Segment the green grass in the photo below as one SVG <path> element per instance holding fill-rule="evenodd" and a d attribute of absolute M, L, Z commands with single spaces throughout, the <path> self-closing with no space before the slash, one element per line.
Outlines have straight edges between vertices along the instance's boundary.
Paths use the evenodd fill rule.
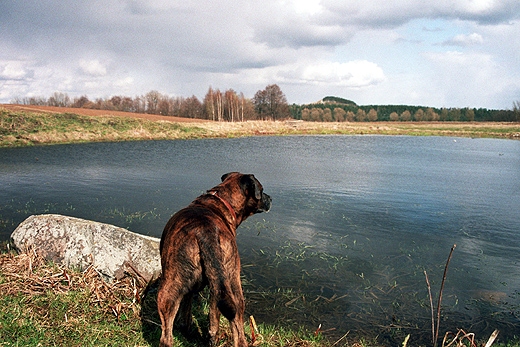
<path fill-rule="evenodd" d="M 124 346 L 147 345 L 140 332 L 139 321 L 122 315 L 119 320 L 109 316 L 98 307 L 89 305 L 88 293 L 74 291 L 60 294 L 50 291 L 29 297 L 23 294 L 1 297 L 0 304 L 3 308 L 0 312 L 0 339 L 5 346 L 102 346 L 119 345 Z"/>
<path fill-rule="evenodd" d="M 68 113 L 58 114 L 49 114 L 15 111 L 0 108 L 0 147 L 14 147 L 41 144 L 70 143 L 102 141 L 121 141 L 151 139 L 169 139 L 203 137 L 207 133 L 204 129 L 192 126 L 184 126 L 179 123 L 167 122 L 156 122 L 138 118 L 105 116 L 85 116 Z"/>
<path fill-rule="evenodd" d="M 3 250 L 0 256 L 0 346 L 157 346 L 161 334 L 156 304 L 156 289 L 152 286 L 147 288 L 145 296 L 145 288 L 132 278 L 127 278 L 107 285 L 92 268 L 82 272 L 75 272 L 46 262 L 31 253 L 17 254 Z M 268 347 L 281 346 L 323 347 L 328 344 L 322 337 L 302 330 L 292 330 L 259 324 L 255 337 L 256 345 Z M 193 347 L 203 345 L 202 331 L 206 330 L 208 305 L 205 294 L 199 296 L 194 315 L 196 326 L 193 335 L 187 338 L 174 331 L 175 347 Z M 230 332 L 226 320 L 222 318 L 218 346 L 223 347 L 231 346 Z M 251 338 L 251 329 L 246 321 L 245 325 L 246 335 Z"/>

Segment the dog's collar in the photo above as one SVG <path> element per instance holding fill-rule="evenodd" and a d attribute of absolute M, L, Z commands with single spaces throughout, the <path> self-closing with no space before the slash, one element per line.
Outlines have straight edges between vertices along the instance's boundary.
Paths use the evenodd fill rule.
<path fill-rule="evenodd" d="M 213 191 L 208 191 L 208 194 L 215 196 L 217 198 L 226 206 L 230 213 L 232 217 L 233 221 L 234 224 L 237 218 L 234 208 L 225 200 L 217 194 L 217 191 L 215 191 L 211 190 Z"/>

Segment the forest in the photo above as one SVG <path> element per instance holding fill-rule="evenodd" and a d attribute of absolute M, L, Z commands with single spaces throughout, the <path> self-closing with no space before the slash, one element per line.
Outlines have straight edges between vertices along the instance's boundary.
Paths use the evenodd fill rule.
<path fill-rule="evenodd" d="M 477 108 L 437 108 L 424 106 L 402 105 L 358 105 L 353 101 L 335 96 L 326 96 L 319 102 L 301 105 L 289 104 L 285 95 L 277 84 L 272 84 L 256 92 L 253 98 L 248 98 L 232 89 L 224 90 L 209 88 L 202 101 L 195 96 L 185 97 L 178 96 L 174 97 L 153 90 L 143 95 L 133 97 L 117 95 L 106 98 L 98 98 L 91 100 L 85 95 L 71 98 L 66 93 L 56 92 L 49 97 L 19 97 L 12 100 L 13 104 L 85 108 L 111 110 L 213 120 L 217 121 L 282 120 L 292 119 L 321 122 L 345 122 L 408 121 L 423 122 L 447 121 L 462 122 L 484 122 L 488 121 L 501 122 L 520 122 L 520 101 L 514 101 L 512 109 L 504 110 Z"/>

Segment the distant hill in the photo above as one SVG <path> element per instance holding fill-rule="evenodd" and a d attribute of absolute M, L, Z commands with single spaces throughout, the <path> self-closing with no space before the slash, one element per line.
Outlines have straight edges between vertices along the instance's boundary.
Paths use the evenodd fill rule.
<path fill-rule="evenodd" d="M 350 100 L 339 97 L 333 96 L 325 96 L 321 101 L 322 103 L 329 104 L 337 104 L 353 106 L 357 106 L 358 105 L 354 102 Z"/>

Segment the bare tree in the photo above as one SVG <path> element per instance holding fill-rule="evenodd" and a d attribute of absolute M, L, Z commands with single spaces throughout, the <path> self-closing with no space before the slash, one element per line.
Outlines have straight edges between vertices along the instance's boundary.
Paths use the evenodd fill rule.
<path fill-rule="evenodd" d="M 215 112 L 216 114 L 215 107 L 215 94 L 212 87 L 210 86 L 203 101 L 203 105 L 204 111 L 206 118 L 214 121 L 215 119 Z"/>
<path fill-rule="evenodd" d="M 439 114 L 435 112 L 436 111 L 432 108 L 428 108 L 426 111 L 425 116 L 425 120 L 430 121 L 438 121 L 439 119 Z"/>
<path fill-rule="evenodd" d="M 134 99 L 134 106 L 137 113 L 145 113 L 146 109 L 146 100 L 145 96 L 141 95 L 142 96 L 136 96 Z"/>
<path fill-rule="evenodd" d="M 423 120 L 424 120 L 425 113 L 424 112 L 422 109 L 418 109 L 415 113 L 414 115 L 414 119 L 419 122 Z"/>
<path fill-rule="evenodd" d="M 156 90 L 152 90 L 145 95 L 146 103 L 146 113 L 153 114 L 157 114 L 158 110 L 158 104 L 161 98 L 161 94 L 157 91 Z"/>
<path fill-rule="evenodd" d="M 218 88 L 215 93 L 215 98 L 216 110 L 217 120 L 219 121 L 223 121 L 224 119 L 223 115 L 224 111 L 222 94 Z"/>
<path fill-rule="evenodd" d="M 172 104 L 170 101 L 171 98 L 167 96 L 162 96 L 159 101 L 157 107 L 157 113 L 162 115 L 166 115 L 167 116 L 172 115 L 170 107 Z"/>
<path fill-rule="evenodd" d="M 322 110 L 318 108 L 313 108 L 310 113 L 311 119 L 312 121 L 316 121 L 317 122 L 321 121 Z"/>
<path fill-rule="evenodd" d="M 333 113 L 335 121 L 340 122 L 341 122 L 345 121 L 346 111 L 343 109 L 338 107 L 334 109 Z"/>
<path fill-rule="evenodd" d="M 389 116 L 390 121 L 397 121 L 399 120 L 399 116 L 397 112 L 392 112 Z"/>
<path fill-rule="evenodd" d="M 367 115 L 368 120 L 374 122 L 372 121 L 377 121 L 378 117 L 378 114 L 376 110 L 372 108 L 373 109 L 370 109 Z"/>
<path fill-rule="evenodd" d="M 410 111 L 406 110 L 402 112 L 400 116 L 400 120 L 403 121 L 410 121 L 411 119 L 411 115 Z"/>
<path fill-rule="evenodd" d="M 366 112 L 362 109 L 358 109 L 355 116 L 356 121 L 361 122 L 365 121 L 366 119 Z"/>
<path fill-rule="evenodd" d="M 79 108 L 89 108 L 89 107 L 91 103 L 87 96 L 86 95 L 82 95 L 84 96 L 74 98 L 72 105 L 72 107 Z"/>
<path fill-rule="evenodd" d="M 52 96 L 48 99 L 47 103 L 49 106 L 64 107 L 69 107 L 71 104 L 69 96 L 65 93 L 59 92 L 54 92 Z"/>
<path fill-rule="evenodd" d="M 302 120 L 306 121 L 310 121 L 311 119 L 311 112 L 308 108 L 304 108 L 302 111 Z"/>
<path fill-rule="evenodd" d="M 243 93 L 241 91 L 239 98 L 240 119 L 243 123 L 244 119 L 245 103 L 245 97 Z"/>
<path fill-rule="evenodd" d="M 236 117 L 238 116 L 239 112 L 239 102 L 238 97 L 236 93 L 233 89 L 230 89 L 225 92 L 224 96 L 225 100 L 225 114 L 227 115 L 227 119 L 231 121 L 232 122 L 236 121 Z"/>
<path fill-rule="evenodd" d="M 194 95 L 190 97 L 185 99 L 184 101 L 181 105 L 181 111 L 179 115 L 182 117 L 189 118 L 202 118 L 203 114 L 203 108 L 202 104 L 198 99 L 198 98 Z"/>
<path fill-rule="evenodd" d="M 325 108 L 323 111 L 322 118 L 323 121 L 326 122 L 332 122 L 332 112 L 329 108 Z"/>
<path fill-rule="evenodd" d="M 265 90 L 258 90 L 253 99 L 253 104 L 254 102 L 256 112 L 258 113 L 261 118 L 268 119 L 274 119 L 272 120 L 282 119 L 290 117 L 289 107 L 285 96 L 278 85 L 274 84 L 267 86 Z"/>

